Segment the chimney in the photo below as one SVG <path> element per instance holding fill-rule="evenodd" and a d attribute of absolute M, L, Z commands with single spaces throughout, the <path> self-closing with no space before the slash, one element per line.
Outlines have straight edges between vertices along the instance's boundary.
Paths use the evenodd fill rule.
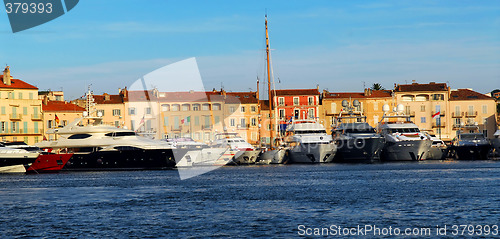
<path fill-rule="evenodd" d="M 257 76 L 257 86 L 256 97 L 259 102 L 260 97 L 259 84 L 259 79 Z"/>
<path fill-rule="evenodd" d="M 103 94 L 104 98 L 105 101 L 109 101 L 110 99 L 110 95 L 106 93 Z"/>
<path fill-rule="evenodd" d="M 368 94 L 368 90 L 366 87 L 364 90 L 364 96 L 367 96 Z"/>
<path fill-rule="evenodd" d="M 6 67 L 3 72 L 3 83 L 6 85 L 11 85 L 11 80 L 12 78 L 10 72 L 10 66 L 6 66 Z"/>
<path fill-rule="evenodd" d="M 43 99 L 43 104 L 46 105 L 48 104 L 48 97 L 46 94 Z"/>

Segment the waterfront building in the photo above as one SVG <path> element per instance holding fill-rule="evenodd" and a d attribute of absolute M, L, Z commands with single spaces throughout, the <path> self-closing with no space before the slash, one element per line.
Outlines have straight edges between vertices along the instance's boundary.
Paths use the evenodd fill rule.
<path fill-rule="evenodd" d="M 38 88 L 19 79 L 14 79 L 11 75 L 9 65 L 4 70 L 1 76 L 0 87 L 0 136 L 2 141 L 23 141 L 28 144 L 33 144 L 42 140 L 42 135 L 44 130 L 43 125 L 42 106 L 42 102 L 38 97 Z"/>
<path fill-rule="evenodd" d="M 461 126 L 469 124 L 475 124 L 486 133 L 489 138 L 493 137 L 496 121 L 496 116 L 495 103 L 494 99 L 483 94 L 467 89 L 452 90 L 444 83 L 437 83 L 431 82 L 427 84 L 416 83 L 401 85 L 395 85 L 394 93 L 397 102 L 404 105 L 405 113 L 413 117 L 415 122 L 421 130 L 429 131 L 445 141 L 450 141 L 456 136 L 456 132 Z M 432 117 L 439 113 L 439 117 Z"/>
<path fill-rule="evenodd" d="M 473 125 L 478 127 L 486 137 L 491 139 L 497 128 L 497 121 L 496 103 L 494 98 L 485 95 L 474 91 L 470 89 L 459 89 L 451 91 L 449 105 L 450 103 L 451 116 L 452 130 L 456 132 L 461 126 Z M 457 135 L 451 135 L 451 139 Z"/>
<path fill-rule="evenodd" d="M 78 118 L 83 117 L 83 113 L 85 110 L 85 108 L 78 106 L 78 105 L 66 102 L 63 100 L 49 100 L 49 97 L 45 96 L 43 100 L 42 108 L 43 114 L 43 124 L 45 129 L 44 134 L 44 138 L 51 140 L 53 140 L 54 134 L 48 134 L 45 132 L 49 129 L 66 126 L 67 124 L 72 122 Z"/>
<path fill-rule="evenodd" d="M 329 92 L 325 89 L 322 94 L 322 102 L 320 114 L 320 119 L 323 119 L 325 128 L 330 133 L 335 123 L 335 118 L 338 117 L 343 109 L 342 103 L 345 99 L 352 107 L 354 101 L 356 100 L 360 103 L 358 107 L 354 107 L 354 114 L 366 116 L 367 123 L 373 127 L 376 127 L 383 115 L 382 105 L 387 104 L 393 107 L 397 104 L 392 95 L 392 90 L 379 90 L 365 89 L 364 92 Z"/>
<path fill-rule="evenodd" d="M 124 89 L 119 89 L 119 94 L 113 94 L 103 93 L 102 95 L 98 95 L 92 94 L 93 102 L 90 108 L 90 113 L 94 116 L 99 115 L 103 117 L 103 124 L 110 125 L 117 127 L 123 127 L 127 126 L 125 116 L 125 103 L 127 100 L 127 92 L 126 88 Z M 87 109 L 87 95 L 77 99 L 70 102 L 73 103 L 83 108 Z"/>

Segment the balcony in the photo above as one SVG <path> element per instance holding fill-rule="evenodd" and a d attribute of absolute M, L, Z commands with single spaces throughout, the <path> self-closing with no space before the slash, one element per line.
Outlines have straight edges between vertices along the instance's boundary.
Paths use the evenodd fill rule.
<path fill-rule="evenodd" d="M 22 115 L 20 114 L 10 114 L 9 117 L 10 115 L 10 120 L 13 121 L 18 121 L 22 120 Z"/>
<path fill-rule="evenodd" d="M 476 117 L 477 115 L 477 111 L 469 111 L 467 112 L 466 112 L 465 116 L 468 117 Z"/>
<path fill-rule="evenodd" d="M 404 114 L 408 116 L 415 117 L 415 111 L 405 111 Z"/>
<path fill-rule="evenodd" d="M 32 113 L 31 118 L 31 120 L 34 121 L 41 121 L 42 120 L 42 116 L 40 114 L 34 115 Z"/>
<path fill-rule="evenodd" d="M 440 117 L 446 116 L 445 115 L 445 111 L 440 111 Z M 438 112 L 435 111 L 434 112 L 433 110 L 431 115 L 433 115 Z"/>
<path fill-rule="evenodd" d="M 464 112 L 453 112 L 452 114 L 452 118 L 462 118 L 464 116 Z"/>
<path fill-rule="evenodd" d="M 212 130 L 212 125 L 203 125 L 202 128 L 202 130 Z"/>
<path fill-rule="evenodd" d="M 248 129 L 250 125 L 248 124 L 242 124 L 244 125 L 238 124 L 237 127 L 237 129 Z"/>
<path fill-rule="evenodd" d="M 432 128 L 445 128 L 445 124 L 446 123 L 442 122 L 438 125 L 437 123 L 433 123 L 432 126 Z"/>

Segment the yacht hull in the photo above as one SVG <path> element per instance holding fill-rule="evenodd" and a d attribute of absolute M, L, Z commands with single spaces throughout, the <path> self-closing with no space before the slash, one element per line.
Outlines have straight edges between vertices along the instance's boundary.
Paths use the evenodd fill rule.
<path fill-rule="evenodd" d="M 288 156 L 291 163 L 327 163 L 332 162 L 336 152 L 336 145 L 330 143 L 328 144 L 304 143 L 290 149 L 288 152 Z"/>
<path fill-rule="evenodd" d="M 383 150 L 385 139 L 380 137 L 381 138 L 362 138 L 339 140 L 337 142 L 337 152 L 334 159 L 334 162 L 345 162 L 349 163 L 364 162 L 372 162 L 379 161 L 381 156 L 382 148 Z"/>
<path fill-rule="evenodd" d="M 488 158 L 488 154 L 491 149 L 491 145 L 487 144 L 483 144 L 485 145 L 472 145 L 458 146 L 454 146 L 451 148 L 453 157 L 457 160 L 487 160 Z"/>
<path fill-rule="evenodd" d="M 0 173 L 22 173 L 26 172 L 25 166 L 29 166 L 30 165 L 35 161 L 39 154 L 37 153 L 16 154 L 12 153 L 7 153 L 9 154 L 0 155 Z"/>
<path fill-rule="evenodd" d="M 238 165 L 253 164 L 257 161 L 257 158 L 260 152 L 260 151 L 251 149 L 253 150 L 241 150 L 237 152 L 236 153 L 233 159 L 234 164 Z"/>
<path fill-rule="evenodd" d="M 262 164 L 281 164 L 285 163 L 286 159 L 285 155 L 286 153 L 286 149 L 274 149 L 276 150 L 271 150 L 264 152 L 260 155 L 257 163 Z"/>
<path fill-rule="evenodd" d="M 402 141 L 394 143 L 395 142 L 386 142 L 386 143 L 382 151 L 382 160 L 387 161 L 416 161 L 425 159 L 425 154 L 429 151 L 432 144 L 432 140 L 414 140 L 412 141 Z"/>
<path fill-rule="evenodd" d="M 447 147 L 437 147 L 431 146 L 430 150 L 429 151 L 426 155 L 426 160 L 442 160 L 446 159 L 447 153 L 448 155 L 448 151 Z"/>
<path fill-rule="evenodd" d="M 69 153 L 71 154 L 40 154 L 36 160 L 30 165 L 25 165 L 26 171 L 26 173 L 52 173 L 59 172 L 66 164 L 73 155 L 73 154 Z"/>
<path fill-rule="evenodd" d="M 492 148 L 492 156 L 495 157 L 500 157 L 500 138 L 495 138 L 491 140 Z"/>
<path fill-rule="evenodd" d="M 233 163 L 232 159 L 236 153 L 228 149 L 222 148 L 206 148 L 199 150 L 191 150 L 186 153 L 180 160 L 175 160 L 177 161 L 176 166 L 178 168 L 183 167 L 206 166 L 222 166 Z"/>
<path fill-rule="evenodd" d="M 75 153 L 66 164 L 62 170 L 75 171 L 88 171 L 111 170 L 133 170 L 156 169 L 169 169 L 175 167 L 175 158 L 172 149 L 157 149 L 145 150 L 140 150 L 105 151 L 98 151 L 90 153 Z M 176 149 L 175 156 L 182 157 L 188 151 L 184 149 Z"/>

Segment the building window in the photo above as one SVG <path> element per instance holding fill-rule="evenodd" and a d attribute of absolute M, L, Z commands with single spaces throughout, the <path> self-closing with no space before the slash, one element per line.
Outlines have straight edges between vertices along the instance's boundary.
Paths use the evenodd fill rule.
<path fill-rule="evenodd" d="M 17 130 L 16 123 L 18 122 L 11 122 L 11 128 L 12 132 L 17 132 Z M 14 141 L 16 141 L 15 139 Z"/>
<path fill-rule="evenodd" d="M 243 113 L 245 113 L 246 109 L 245 110 L 245 106 L 241 106 L 240 111 Z"/>
<path fill-rule="evenodd" d="M 169 120 L 168 116 L 165 116 L 164 119 L 164 123 L 163 121 L 164 126 L 168 126 L 169 124 Z"/>
<path fill-rule="evenodd" d="M 136 109 L 134 107 L 130 107 L 129 110 L 129 115 L 135 115 L 136 113 Z"/>
<path fill-rule="evenodd" d="M 210 105 L 208 104 L 202 104 L 202 110 L 204 111 L 206 111 L 210 110 Z"/>
<path fill-rule="evenodd" d="M 278 100 L 278 105 L 280 106 L 284 106 L 285 104 L 285 102 L 284 97 L 279 97 Z"/>
<path fill-rule="evenodd" d="M 487 114 L 487 105 L 483 105 L 482 108 L 482 114 Z"/>
<path fill-rule="evenodd" d="M 105 115 L 105 111 L 101 109 L 99 110 L 97 110 L 98 117 L 99 115 L 104 116 Z"/>
<path fill-rule="evenodd" d="M 33 100 L 33 93 L 29 93 L 29 99 L 32 100 Z"/>
<path fill-rule="evenodd" d="M 221 105 L 219 104 L 213 104 L 212 107 L 213 105 L 213 110 L 216 111 L 222 110 L 221 109 Z"/>
<path fill-rule="evenodd" d="M 314 97 L 308 97 L 308 105 L 313 105 L 314 103 Z"/>
<path fill-rule="evenodd" d="M 173 104 L 171 110 L 174 111 L 179 111 L 180 107 L 180 105 L 178 104 Z"/>
<path fill-rule="evenodd" d="M 0 124 L 0 126 L 1 132 L 5 132 L 6 130 L 6 122 L 2 121 Z"/>
<path fill-rule="evenodd" d="M 417 95 L 415 99 L 415 101 L 427 101 L 428 96 L 426 95 Z"/>
<path fill-rule="evenodd" d="M 39 127 L 38 122 L 34 122 L 34 133 L 37 133 L 35 134 L 39 133 Z"/>
<path fill-rule="evenodd" d="M 194 118 L 195 124 L 195 126 L 199 126 L 200 124 L 200 120 L 199 116 L 195 116 Z"/>
<path fill-rule="evenodd" d="M 421 105 L 421 112 L 425 112 L 425 105 Z"/>
<path fill-rule="evenodd" d="M 411 95 L 404 95 L 406 96 L 402 96 L 402 101 L 408 102 L 413 101 L 414 101 L 414 97 Z"/>
<path fill-rule="evenodd" d="M 433 100 L 436 101 L 440 101 L 444 100 L 444 95 L 442 94 L 433 94 L 432 97 Z"/>
<path fill-rule="evenodd" d="M 246 128 L 246 119 L 245 118 L 241 118 L 240 121 L 240 126 L 244 128 L 245 126 Z"/>
<path fill-rule="evenodd" d="M 299 97 L 293 97 L 293 104 L 295 105 L 299 105 Z"/>
<path fill-rule="evenodd" d="M 145 110 L 145 111 L 147 115 L 151 115 L 152 114 L 152 110 L 151 107 L 147 107 Z"/>
<path fill-rule="evenodd" d="M 58 95 L 56 97 L 56 101 L 62 101 L 62 96 Z"/>
<path fill-rule="evenodd" d="M 23 107 L 23 115 L 27 115 L 28 113 L 28 108 L 27 107 Z"/>
<path fill-rule="evenodd" d="M 308 115 L 309 119 L 311 119 L 315 118 L 314 109 L 309 109 L 308 111 Z"/>
<path fill-rule="evenodd" d="M 18 94 L 18 99 L 23 99 L 23 95 L 20 91 Z"/>
<path fill-rule="evenodd" d="M 113 109 L 112 114 L 114 116 L 120 116 L 121 114 L 121 110 L 119 109 Z"/>
<path fill-rule="evenodd" d="M 455 118 L 454 121 L 454 125 L 455 127 L 459 127 L 461 124 L 461 118 Z"/>
<path fill-rule="evenodd" d="M 379 102 L 374 102 L 373 104 L 374 108 L 373 106 L 374 110 L 374 111 L 378 111 L 379 110 L 378 103 Z"/>
<path fill-rule="evenodd" d="M 236 119 L 232 118 L 230 120 L 230 126 L 233 127 L 235 126 L 235 120 Z"/>
<path fill-rule="evenodd" d="M 256 106 L 251 106 L 251 112 L 256 112 Z"/>
<path fill-rule="evenodd" d="M 39 141 L 39 139 L 37 135 L 34 139 L 34 143 L 38 143 Z"/>
<path fill-rule="evenodd" d="M 251 126 L 257 126 L 257 122 L 256 118 L 251 118 Z"/>
<path fill-rule="evenodd" d="M 62 122 L 64 127 L 65 126 L 66 126 L 68 122 L 67 120 L 63 120 Z"/>
<path fill-rule="evenodd" d="M 279 109 L 279 118 L 281 119 L 285 119 L 285 110 L 283 109 Z"/>
<path fill-rule="evenodd" d="M 474 113 L 474 105 L 473 107 L 472 105 L 468 107 L 468 113 L 471 115 L 475 114 Z"/>
<path fill-rule="evenodd" d="M 1 109 L 1 114 L 4 115 L 6 114 L 6 110 L 5 106 L 2 106 Z"/>
<path fill-rule="evenodd" d="M 193 104 L 193 111 L 199 111 L 200 109 L 200 104 Z"/>
<path fill-rule="evenodd" d="M 218 124 L 220 121 L 220 117 L 218 116 L 214 116 L 214 124 Z"/>
<path fill-rule="evenodd" d="M 336 103 L 331 103 L 331 113 L 336 113 Z"/>
<path fill-rule="evenodd" d="M 52 120 L 48 120 L 47 123 L 47 128 L 52 128 L 53 122 L 52 124 L 53 121 Z"/>
<path fill-rule="evenodd" d="M 208 129 L 211 128 L 210 116 L 204 116 L 204 128 Z"/>
<path fill-rule="evenodd" d="M 183 104 L 182 107 L 182 111 L 189 111 L 190 109 L 190 105 L 188 104 Z"/>
<path fill-rule="evenodd" d="M 458 117 L 461 113 L 461 111 L 460 106 L 455 106 L 455 113 Z"/>
<path fill-rule="evenodd" d="M 131 130 L 135 131 L 135 120 L 131 120 L 130 122 L 131 128 Z"/>
<path fill-rule="evenodd" d="M 230 106 L 229 109 L 230 113 L 234 113 L 236 110 L 237 109 L 233 106 Z"/>
<path fill-rule="evenodd" d="M 426 117 L 421 117 L 421 123 L 426 123 Z"/>

